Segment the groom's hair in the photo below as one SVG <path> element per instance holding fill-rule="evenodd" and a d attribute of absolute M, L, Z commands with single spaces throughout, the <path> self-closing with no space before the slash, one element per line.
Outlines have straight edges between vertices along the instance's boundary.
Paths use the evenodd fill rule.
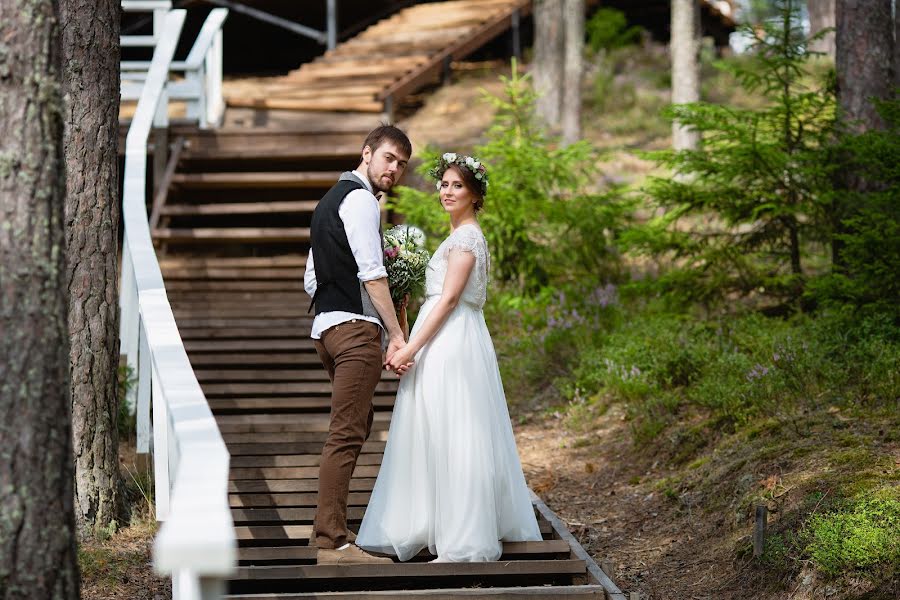
<path fill-rule="evenodd" d="M 407 135 L 400 129 L 392 125 L 386 124 L 382 125 L 371 131 L 366 138 L 361 149 L 363 149 L 368 145 L 373 153 L 385 142 L 391 142 L 400 150 L 406 153 L 409 158 L 412 154 L 412 145 Z"/>

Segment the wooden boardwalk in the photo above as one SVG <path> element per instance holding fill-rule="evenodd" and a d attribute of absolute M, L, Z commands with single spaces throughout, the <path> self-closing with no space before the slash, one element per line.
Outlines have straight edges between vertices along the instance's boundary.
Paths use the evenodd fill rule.
<path fill-rule="evenodd" d="M 418 4 L 403 10 L 371 26 L 356 36 L 283 77 L 247 79 L 225 83 L 226 103 L 231 107 L 312 111 L 353 111 L 391 114 L 398 102 L 423 86 L 440 80 L 451 61 L 462 59 L 495 37 L 517 25 L 519 18 L 531 11 L 531 0 L 452 0 L 444 2 Z"/>
<path fill-rule="evenodd" d="M 309 339 L 311 319 L 302 282 L 311 214 L 319 197 L 332 185 L 341 170 L 355 166 L 365 131 L 301 132 L 233 131 L 211 132 L 172 131 L 179 151 L 168 166 L 164 193 L 156 196 L 154 238 L 159 247 L 166 288 L 190 360 L 216 418 L 231 456 L 229 499 L 239 544 L 239 570 L 228 586 L 232 598 L 493 598 L 608 597 L 624 598 L 541 501 L 534 501 L 544 541 L 506 544 L 500 562 L 473 564 L 429 564 L 427 551 L 408 563 L 343 567 L 315 565 L 315 548 L 308 545 L 315 505 L 319 455 L 328 427 L 330 383 Z M 374 431 L 365 445 L 351 484 L 349 515 L 351 530 L 358 527 L 379 469 L 398 380 L 387 372 L 376 390 Z"/>

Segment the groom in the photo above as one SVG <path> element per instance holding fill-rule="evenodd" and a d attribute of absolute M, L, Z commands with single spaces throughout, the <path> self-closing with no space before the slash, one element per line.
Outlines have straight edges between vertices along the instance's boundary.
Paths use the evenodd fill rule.
<path fill-rule="evenodd" d="M 304 284 L 316 310 L 311 333 L 318 354 L 333 384 L 329 430 L 320 460 L 317 507 L 313 530 L 318 564 L 392 563 L 391 559 L 372 556 L 351 543 L 355 538 L 347 527 L 347 506 L 350 480 L 362 446 L 369 434 L 374 414 L 372 399 L 383 368 L 382 334 L 388 335 L 387 358 L 406 344 L 395 312 L 384 265 L 380 225 L 380 207 L 374 194 L 389 191 L 403 174 L 412 152 L 411 142 L 403 131 L 390 125 L 383 125 L 370 132 L 363 145 L 360 165 L 353 171 L 344 173 L 317 205 L 311 221 L 311 247 L 307 261 Z"/>

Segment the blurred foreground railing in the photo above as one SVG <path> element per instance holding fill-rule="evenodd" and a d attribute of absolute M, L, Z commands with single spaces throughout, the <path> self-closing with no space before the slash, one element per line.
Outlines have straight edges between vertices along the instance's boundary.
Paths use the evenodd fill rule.
<path fill-rule="evenodd" d="M 225 579 L 236 567 L 236 538 L 227 499 L 229 455 L 207 402 L 189 362 L 167 298 L 160 268 L 152 243 L 146 208 L 147 143 L 151 127 L 167 127 L 168 114 L 167 88 L 170 65 L 185 17 L 184 9 L 167 12 L 126 139 L 123 204 L 124 238 L 120 297 L 121 317 L 120 337 L 122 350 L 138 377 L 137 404 L 138 452 L 146 452 L 149 444 L 151 398 L 156 515 L 164 523 L 154 543 L 154 566 L 158 572 L 172 575 L 174 600 L 210 600 L 219 598 L 225 593 Z"/>

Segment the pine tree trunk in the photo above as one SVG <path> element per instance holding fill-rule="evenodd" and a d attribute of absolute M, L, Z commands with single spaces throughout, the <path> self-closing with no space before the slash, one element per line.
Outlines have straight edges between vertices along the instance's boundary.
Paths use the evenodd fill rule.
<path fill-rule="evenodd" d="M 700 40 L 699 35 L 699 7 L 698 0 L 671 0 L 671 26 L 670 51 L 672 66 L 672 103 L 677 104 L 695 102 L 700 100 L 699 65 Z M 673 122 L 673 148 L 677 150 L 697 148 L 699 141 L 699 133 Z"/>
<path fill-rule="evenodd" d="M 0 415 L 0 560 L 0 596 L 5 600 L 78 599 L 79 589 L 74 530 L 69 384 L 69 344 L 66 325 L 67 308 L 64 215 L 65 192 L 61 82 L 61 46 L 57 3 L 51 0 L 0 0 L 0 152 Z"/>
<path fill-rule="evenodd" d="M 583 70 L 583 62 L 585 27 L 585 0 L 565 0 L 564 28 L 565 33 L 564 73 L 562 108 L 562 142 L 567 145 L 572 144 L 579 140 L 581 136 L 581 82 Z"/>
<path fill-rule="evenodd" d="M 835 24 L 835 0 L 807 0 L 807 5 L 809 16 L 811 34 L 815 34 L 826 28 L 834 28 Z M 835 57 L 835 32 L 832 31 L 823 37 L 810 45 L 811 50 L 824 53 L 831 57 Z"/>
<path fill-rule="evenodd" d="M 836 0 L 836 61 L 838 102 L 840 119 L 845 130 L 849 132 L 859 132 L 886 126 L 871 100 L 889 98 L 892 92 L 894 69 L 892 64 L 896 51 L 894 40 L 895 24 L 892 17 L 891 0 Z M 838 200 L 832 210 L 834 237 L 832 241 L 832 264 L 838 272 L 844 269 L 845 263 L 842 257 L 843 243 L 838 237 L 847 231 L 843 222 L 855 212 L 855 201 L 838 194 Z M 860 174 L 850 169 L 841 169 L 837 186 L 850 192 L 850 196 L 869 191 L 872 185 Z"/>
<path fill-rule="evenodd" d="M 895 54 L 894 35 L 895 26 L 891 8 L 892 0 L 837 0 L 836 11 L 837 34 L 836 39 L 836 62 L 839 106 L 844 123 L 853 129 L 860 131 L 885 127 L 871 99 L 885 99 L 891 96 L 893 82 L 892 62 Z"/>
<path fill-rule="evenodd" d="M 117 145 L 118 141 L 120 4 L 118 0 L 61 0 L 65 65 L 64 89 L 67 100 L 65 118 L 65 155 L 67 170 L 66 230 L 67 236 L 69 308 L 68 323 L 71 342 L 71 389 L 75 467 L 75 514 L 80 536 L 89 536 L 119 520 L 124 506 L 118 459 L 117 401 L 118 327 L 117 231 L 119 222 Z"/>
<path fill-rule="evenodd" d="M 534 13 L 535 32 L 533 76 L 535 89 L 538 94 L 536 105 L 536 113 L 545 125 L 552 129 L 556 128 L 561 116 L 564 58 L 564 37 L 563 0 L 535 0 Z"/>

